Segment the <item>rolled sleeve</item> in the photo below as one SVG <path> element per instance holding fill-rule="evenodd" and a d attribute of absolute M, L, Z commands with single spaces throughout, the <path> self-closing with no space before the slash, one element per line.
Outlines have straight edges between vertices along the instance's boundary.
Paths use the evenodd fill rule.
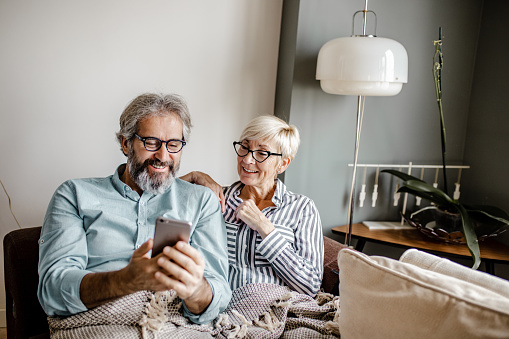
<path fill-rule="evenodd" d="M 88 310 L 80 298 L 80 286 L 82 278 L 90 272 L 86 270 L 87 254 L 87 249 L 84 231 L 82 225 L 83 221 L 77 216 L 73 195 L 72 185 L 64 184 L 57 190 L 52 199 L 45 219 L 39 242 L 39 276 L 38 297 L 42 307 L 47 314 L 51 316 L 56 315 L 67 316 Z"/>
<path fill-rule="evenodd" d="M 199 324 L 209 323 L 219 315 L 227 306 L 231 298 L 231 290 L 228 281 L 228 266 L 226 236 L 226 229 L 218 200 L 210 191 L 205 194 L 205 198 L 202 205 L 200 216 L 190 240 L 190 244 L 194 247 L 199 250 L 205 262 L 204 276 L 212 289 L 213 297 L 205 311 L 200 314 L 194 314 L 190 312 L 184 304 L 184 315 L 189 318 L 192 322 Z"/>

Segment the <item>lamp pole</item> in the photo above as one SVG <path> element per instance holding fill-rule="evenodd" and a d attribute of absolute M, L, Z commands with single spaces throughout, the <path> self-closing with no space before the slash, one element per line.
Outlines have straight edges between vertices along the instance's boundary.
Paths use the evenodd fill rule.
<path fill-rule="evenodd" d="M 359 145 L 363 119 L 364 107 L 365 96 L 358 96 L 357 120 L 356 121 L 356 133 L 354 150 L 354 154 L 353 173 L 351 186 L 349 199 L 348 212 L 348 231 L 346 239 L 346 245 L 350 247 L 351 241 L 353 219 L 354 201 L 355 191 L 356 177 L 358 158 Z"/>

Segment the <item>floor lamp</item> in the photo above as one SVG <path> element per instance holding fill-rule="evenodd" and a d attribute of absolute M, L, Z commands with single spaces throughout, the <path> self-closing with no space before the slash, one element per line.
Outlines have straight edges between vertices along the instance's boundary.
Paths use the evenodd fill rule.
<path fill-rule="evenodd" d="M 364 10 L 355 12 L 352 21 L 352 37 L 335 38 L 323 45 L 319 52 L 317 62 L 316 79 L 320 81 L 321 89 L 327 93 L 341 95 L 354 95 L 358 96 L 356 131 L 354 154 L 353 174 L 348 206 L 348 232 L 345 243 L 350 246 L 352 230 L 357 162 L 364 107 L 365 96 L 392 96 L 397 94 L 401 91 L 403 83 L 407 83 L 408 73 L 408 56 L 405 48 L 399 42 L 386 38 L 376 37 L 376 14 L 368 9 L 368 0 L 365 0 Z M 355 19 L 358 14 L 362 14 L 362 34 L 355 35 Z M 374 34 L 367 34 L 367 20 L 369 14 L 375 21 Z"/>

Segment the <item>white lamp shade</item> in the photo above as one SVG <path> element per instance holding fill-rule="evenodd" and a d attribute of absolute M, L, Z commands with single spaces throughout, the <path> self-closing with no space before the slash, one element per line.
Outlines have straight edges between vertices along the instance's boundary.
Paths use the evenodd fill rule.
<path fill-rule="evenodd" d="M 316 77 L 320 82 L 322 90 L 332 94 L 367 96 L 390 96 L 398 94 L 402 90 L 402 85 L 408 81 L 408 56 L 405 47 L 395 40 L 377 37 L 359 36 L 361 37 L 345 37 L 332 40 L 323 45 L 318 54 Z"/>

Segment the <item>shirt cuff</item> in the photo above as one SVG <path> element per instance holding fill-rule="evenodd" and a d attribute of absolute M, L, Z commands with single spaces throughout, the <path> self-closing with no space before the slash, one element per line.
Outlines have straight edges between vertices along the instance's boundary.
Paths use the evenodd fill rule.
<path fill-rule="evenodd" d="M 267 260 L 272 264 L 280 254 L 285 251 L 285 250 L 289 245 L 285 238 L 275 229 L 270 233 L 263 239 L 258 247 L 259 253 Z"/>
<path fill-rule="evenodd" d="M 189 311 L 183 301 L 184 314 L 188 319 L 194 323 L 199 324 L 205 324 L 209 323 L 215 319 L 226 307 L 231 298 L 231 292 L 228 286 L 223 286 L 228 289 L 222 288 L 223 284 L 212 277 L 205 277 L 210 286 L 212 290 L 213 297 L 211 302 L 205 310 L 205 311 L 199 314 L 195 314 Z"/>
<path fill-rule="evenodd" d="M 75 314 L 81 312 L 87 311 L 88 309 L 83 303 L 80 296 L 80 288 L 81 282 L 84 276 L 92 272 L 84 270 L 69 270 L 65 275 L 62 280 L 61 289 L 61 295 L 64 302 L 70 314 Z"/>

